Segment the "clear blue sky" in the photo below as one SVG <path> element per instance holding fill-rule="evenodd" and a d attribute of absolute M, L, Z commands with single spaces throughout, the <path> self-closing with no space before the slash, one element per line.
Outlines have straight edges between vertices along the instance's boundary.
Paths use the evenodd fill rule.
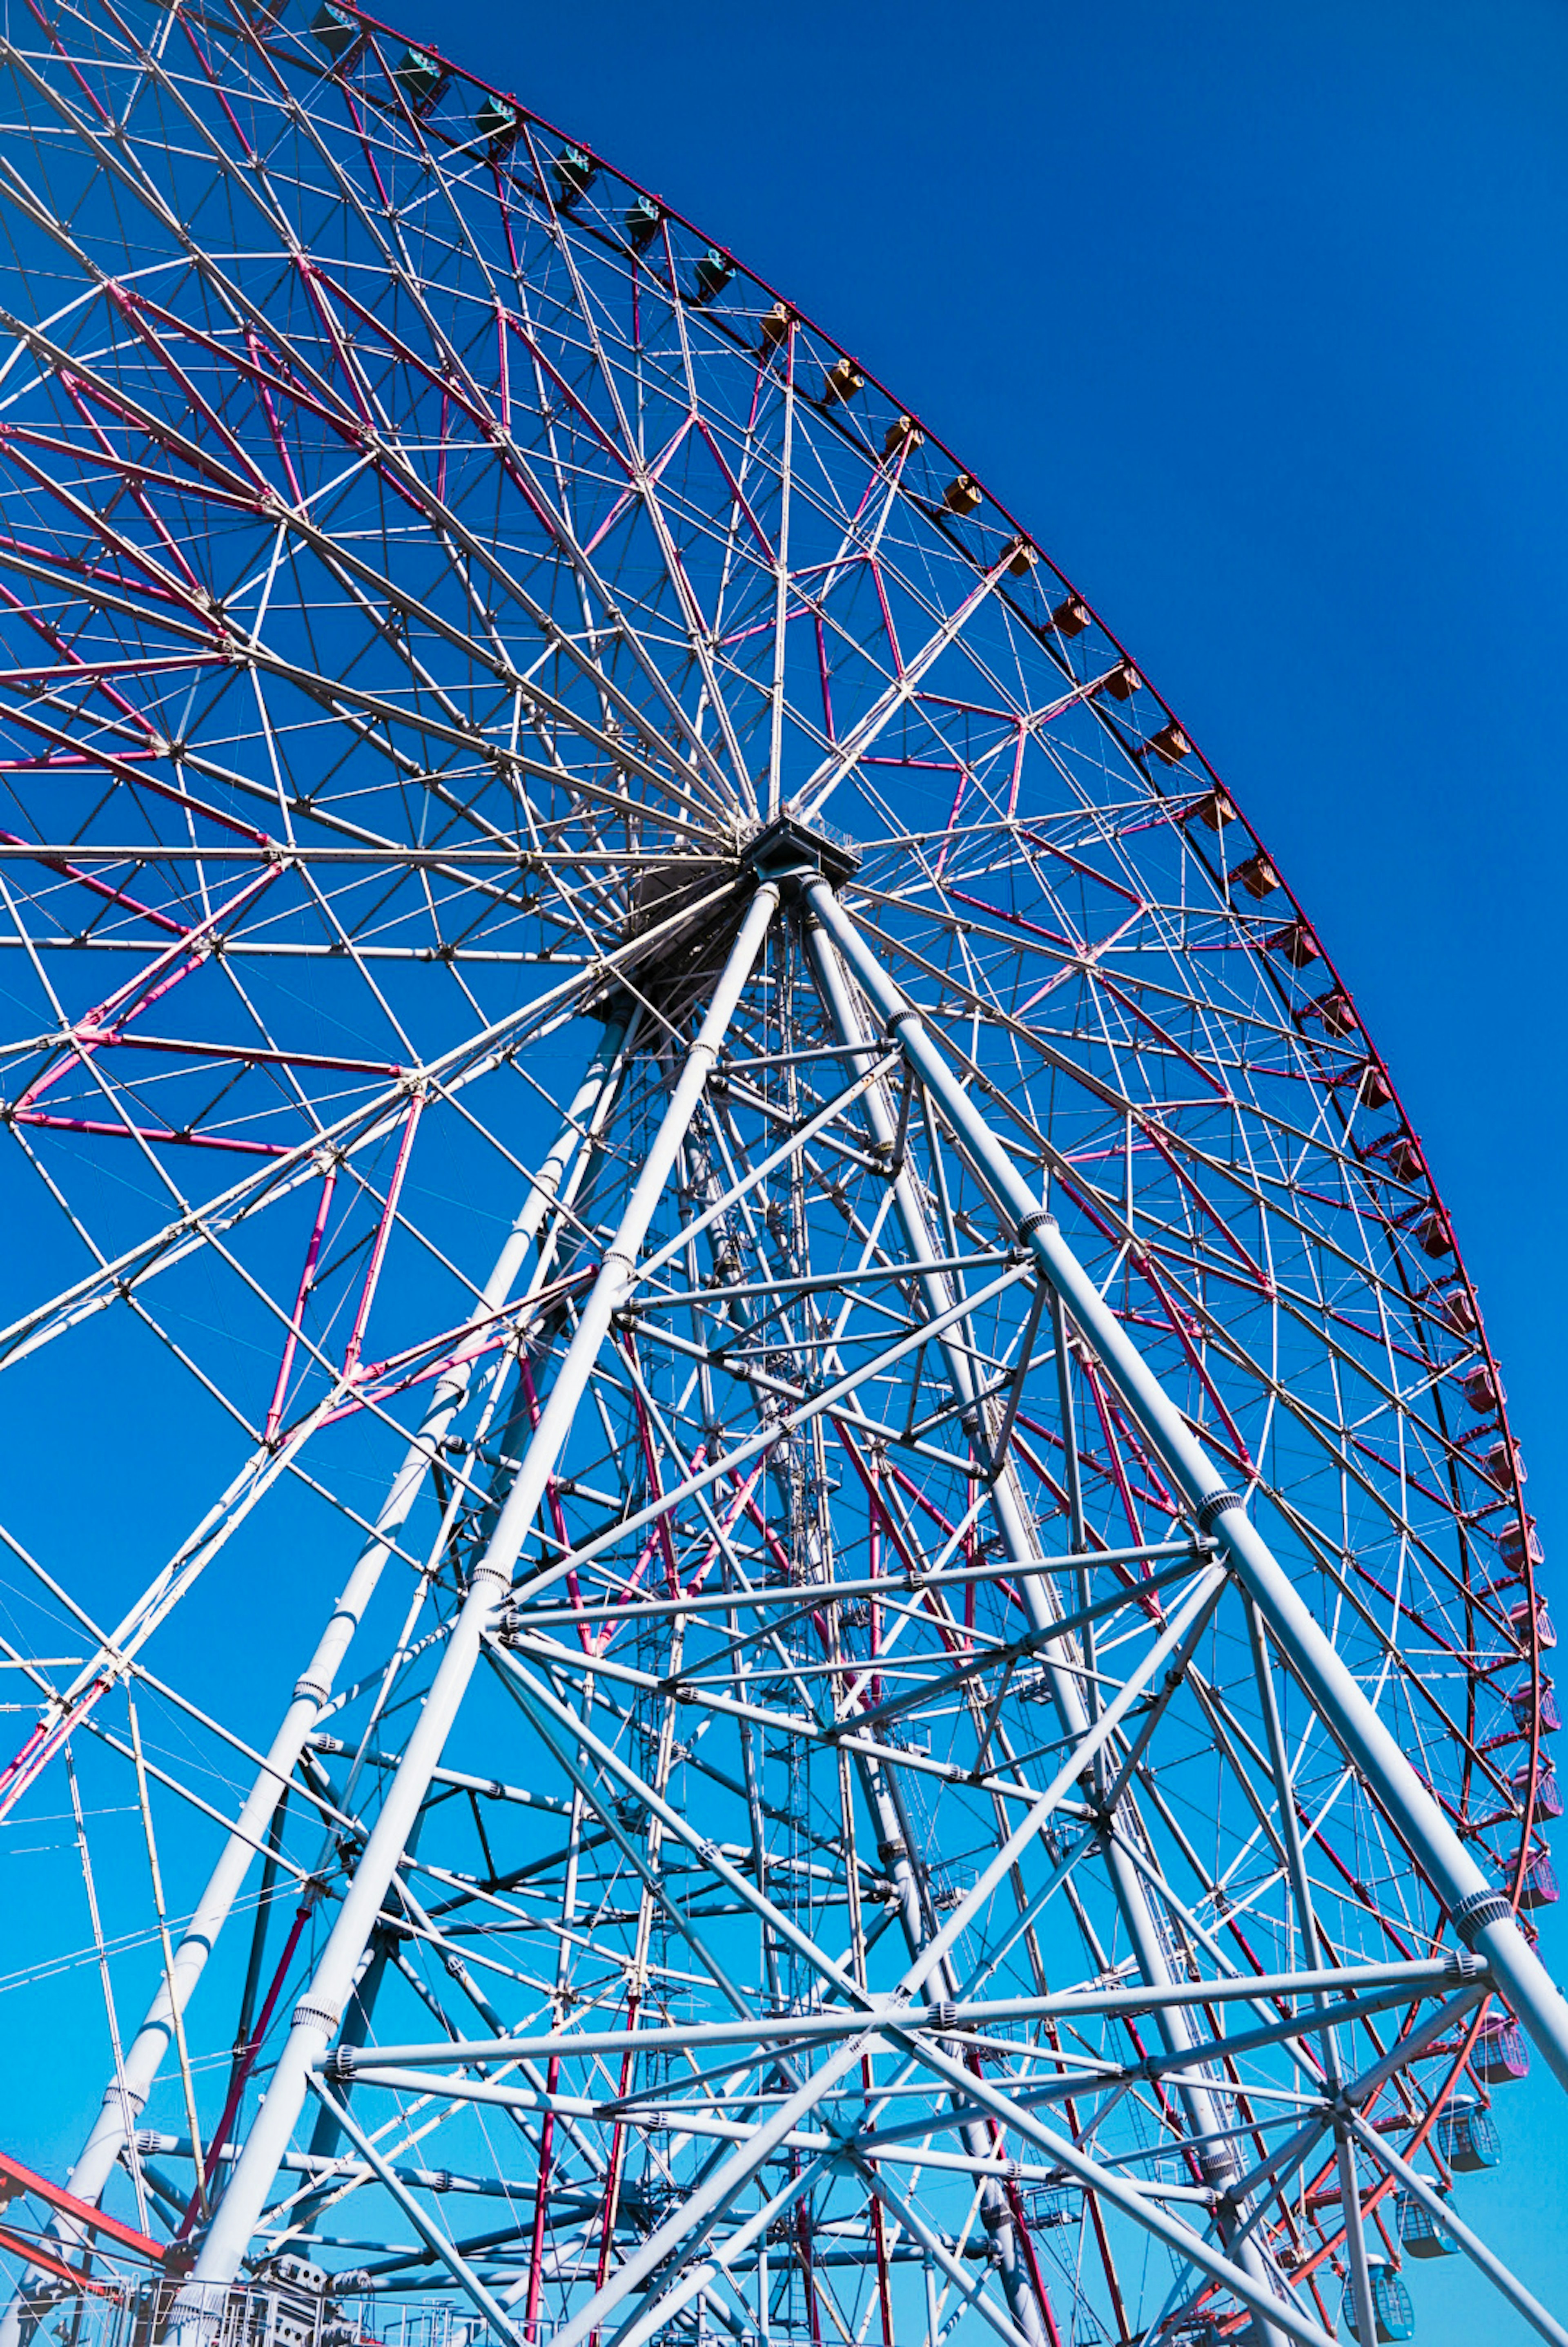
<path fill-rule="evenodd" d="M 1242 798 L 1311 910 L 1390 1061 L 1457 1221 L 1508 1382 L 1553 1571 L 1568 1553 L 1564 1519 L 1562 966 L 1568 707 L 1560 682 L 1568 583 L 1568 7 L 1550 0 L 1449 5 L 1282 0 L 1056 8 L 809 0 L 766 11 L 697 0 L 601 0 L 592 10 L 451 0 L 399 17 L 663 193 L 842 339 L 1021 517 L 1096 603 Z M 1507 2165 L 1463 2186 L 1463 2206 L 1557 2309 L 1568 2312 L 1568 2104 L 1541 2077 L 1498 2098 Z M 1411 2273 L 1421 2347 L 1532 2336 L 1453 2261 Z M 1547 1952 L 1568 1975 L 1568 1928 L 1558 1927 Z"/>

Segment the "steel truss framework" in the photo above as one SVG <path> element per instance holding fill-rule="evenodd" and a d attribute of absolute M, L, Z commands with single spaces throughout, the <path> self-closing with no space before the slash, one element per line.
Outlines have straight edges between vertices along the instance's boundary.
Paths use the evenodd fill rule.
<path fill-rule="evenodd" d="M 236 2279 L 298 2250 L 363 2294 L 463 2296 L 508 2341 L 940 2342 L 985 2327 L 1016 2347 L 1164 2337 L 1373 2338 L 1416 2209 L 1550 2340 L 1566 2337 L 1449 2206 L 1492 2083 L 1523 2060 L 1510 2006 L 1568 2080 L 1568 2017 L 1532 1952 L 1529 1911 L 1556 1894 L 1540 1825 L 1557 1809 L 1537 1549 L 1496 1368 L 1419 1145 L 1312 928 L 1230 797 L 1101 624 L 1019 528 L 849 356 L 682 221 L 496 91 L 346 7 L 25 0 L 2 41 L 5 354 L 0 364 L 0 871 L 6 1214 L 25 1237 L 0 1345 L 8 1424 L 36 1464 L 9 1501 L 5 1658 L 40 1711 L 0 1784 L 0 1817 L 68 1797 L 70 1897 L 28 1902 L 23 1993 L 47 2026 L 54 1978 L 107 2087 L 45 2231 L 5 2233 L 22 2278 L 5 2336 L 29 2339 L 144 2249 L 184 2281 L 169 2325 L 206 2340 Z"/>

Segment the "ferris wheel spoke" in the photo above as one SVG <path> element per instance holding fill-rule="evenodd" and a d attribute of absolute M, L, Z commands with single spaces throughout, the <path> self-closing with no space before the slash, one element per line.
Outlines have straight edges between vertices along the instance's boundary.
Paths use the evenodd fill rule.
<path fill-rule="evenodd" d="M 91 1313 L 130 1293 L 138 1283 L 167 1270 L 205 1246 L 209 1231 L 228 1231 L 316 1176 L 316 1156 L 322 1143 L 347 1155 L 383 1143 L 406 1114 L 406 1094 L 401 1083 L 397 1090 L 337 1120 L 318 1135 L 293 1145 L 239 1183 L 182 1214 L 46 1303 L 35 1307 L 0 1334 L 6 1361 L 15 1362 Z M 455 1094 L 501 1063 L 507 1051 L 530 1032 L 548 1034 L 555 1021 L 651 943 L 681 925 L 677 915 L 570 976 L 545 995 L 412 1075 Z"/>
<path fill-rule="evenodd" d="M 393 477 L 398 487 L 429 510 L 442 538 L 489 574 L 538 621 L 545 616 L 536 603 L 499 564 L 493 551 L 473 537 L 453 510 L 430 496 L 415 466 L 399 449 L 395 438 L 380 443 L 383 460 L 397 459 Z M 297 498 L 283 507 L 291 531 L 320 552 L 330 550 L 335 569 L 362 579 L 367 588 L 438 636 L 445 626 L 431 609 L 311 523 L 306 509 Z M 301 395 L 291 384 L 166 311 L 167 323 L 219 363 L 250 379 L 264 401 L 293 405 Z M 624 721 L 646 733 L 647 720 L 590 656 L 585 655 L 568 636 L 556 637 L 561 651 L 580 662 Z M 154 422 L 106 385 L 102 395 L 117 415 L 135 418 L 148 436 L 167 446 L 167 425 Z M 557 722 L 581 728 L 584 722 L 565 704 L 531 686 L 528 699 Z M 186 442 L 182 451 L 198 484 L 211 466 L 211 458 Z M 342 412 L 341 429 L 351 442 L 358 439 L 361 426 L 351 405 Z M 635 770 L 638 763 L 629 743 L 624 739 L 616 746 L 616 754 Z M 446 630 L 451 641 L 468 654 L 477 651 L 473 640 Z M 584 582 L 607 609 L 610 600 L 586 571 Z M 262 493 L 276 506 L 284 502 L 262 476 Z M 666 777 L 645 768 L 645 779 L 667 788 Z M 589 733 L 590 742 L 602 751 L 606 747 L 603 735 Z M 63 353 L 50 353 L 56 367 L 69 364 Z M 674 768 L 680 765 L 675 753 L 660 743 Z M 184 386 L 186 378 L 169 364 L 176 384 Z M 232 487 L 244 497 L 244 482 L 236 479 Z M 685 720 L 678 720 L 697 748 Z M 265 323 L 252 313 L 253 325 Z"/>
<path fill-rule="evenodd" d="M 568 398 L 630 482 L 653 526 L 670 580 L 680 600 L 690 647 L 702 667 L 710 699 L 719 715 L 732 771 L 728 777 L 703 747 L 688 719 L 679 718 L 681 727 L 730 805 L 738 805 L 737 780 L 746 773 L 738 744 L 728 724 L 708 650 L 709 636 L 696 608 L 689 583 L 665 522 L 654 473 L 638 465 L 626 415 L 615 389 L 615 379 L 588 303 L 573 270 L 581 319 L 601 377 L 611 395 L 619 437 L 604 431 L 553 368 L 548 369 L 555 387 Z M 614 601 L 592 569 L 591 560 L 562 518 L 558 533 L 586 595 L 590 595 L 608 615 L 615 613 Z M 626 641 L 661 699 L 668 699 L 668 689 L 659 670 L 641 652 L 635 633 Z M 526 324 L 526 291 L 523 291 L 524 321 L 514 322 L 537 363 L 546 364 Z M 689 413 L 701 419 L 695 401 Z"/>
<path fill-rule="evenodd" d="M 1006 575 L 1007 564 L 1004 559 L 989 570 L 920 649 L 901 662 L 897 678 L 855 728 L 800 788 L 792 803 L 806 822 L 818 820 L 828 799 L 890 724 L 917 695 L 921 680 L 961 635 L 964 624 Z"/>
<path fill-rule="evenodd" d="M 1278 1493 L 1269 1494 L 1285 1521 L 1310 1548 L 1327 1578 L 1332 1582 L 1337 1594 L 1348 1603 L 1372 1637 L 1383 1664 L 1400 1665 L 1401 1687 L 1432 1711 L 1445 1730 L 1465 1745 L 1469 1741 L 1444 1706 L 1428 1673 L 1415 1669 L 1387 1626 L 1380 1621 L 1362 1594 L 1337 1562 L 1335 1543 L 1317 1532 L 1316 1528 Z"/>
<path fill-rule="evenodd" d="M 1248 1265 L 1250 1276 L 1261 1286 L 1266 1286 L 1263 1276 L 1255 1266 Z M 1284 1289 L 1276 1289 L 1281 1299 L 1288 1303 L 1293 1301 L 1288 1295 L 1288 1291 Z M 1303 1235 L 1307 1235 L 1307 1225 L 1301 1225 Z M 1312 1235 L 1316 1243 L 1318 1235 L 1315 1232 Z M 1243 1257 L 1244 1263 L 1248 1259 Z M 1369 1490 L 1370 1485 L 1369 1481 Z"/>

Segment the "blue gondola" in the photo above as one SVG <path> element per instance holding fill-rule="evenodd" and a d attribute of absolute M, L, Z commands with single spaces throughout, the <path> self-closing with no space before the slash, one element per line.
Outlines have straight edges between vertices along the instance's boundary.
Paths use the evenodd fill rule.
<path fill-rule="evenodd" d="M 393 70 L 393 77 L 403 93 L 415 115 L 423 118 L 438 102 L 451 81 L 450 72 L 437 59 L 412 46 L 406 48 Z"/>
<path fill-rule="evenodd" d="M 597 165 L 584 149 L 568 146 L 555 160 L 552 167 L 557 188 L 557 200 L 561 209 L 568 209 L 586 192 L 596 175 Z"/>
<path fill-rule="evenodd" d="M 358 20 L 332 0 L 323 0 L 312 20 L 311 29 L 314 36 L 327 51 L 334 64 L 341 64 L 361 39 L 361 31 Z"/>
<path fill-rule="evenodd" d="M 1399 2233 L 1401 2245 L 1407 2255 L 1424 2260 L 1443 2257 L 1454 2253 L 1456 2247 L 1453 2238 L 1429 2207 L 1412 2193 L 1407 2192 L 1400 2195 L 1397 2203 Z"/>
<path fill-rule="evenodd" d="M 1414 2310 L 1403 2279 L 1386 2260 L 1374 2252 L 1368 2255 L 1376 2339 L 1380 2347 L 1411 2339 L 1414 2330 Z M 1358 2328 L 1352 2280 L 1346 2279 L 1341 2311 L 1345 2327 L 1360 2347 L 1360 2333 Z"/>
<path fill-rule="evenodd" d="M 663 216 L 657 204 L 647 195 L 639 195 L 635 200 L 626 216 L 625 225 L 627 241 L 636 251 L 641 252 L 647 250 L 658 231 Z"/>
<path fill-rule="evenodd" d="M 475 118 L 475 128 L 494 156 L 509 146 L 517 134 L 518 116 L 516 108 L 504 99 L 495 96 L 488 96 L 484 101 Z"/>
<path fill-rule="evenodd" d="M 1473 2172 L 1501 2165 L 1502 2147 L 1496 2126 L 1485 2106 L 1471 2098 L 1455 2098 L 1438 2116 L 1433 2137 L 1438 2152 L 1448 2166 L 1459 2172 Z"/>

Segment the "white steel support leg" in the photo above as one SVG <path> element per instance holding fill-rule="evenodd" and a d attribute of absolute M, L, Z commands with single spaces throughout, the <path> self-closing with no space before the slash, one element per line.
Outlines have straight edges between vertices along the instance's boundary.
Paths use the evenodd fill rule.
<path fill-rule="evenodd" d="M 879 1840 L 891 1853 L 888 1870 L 897 1891 L 901 1932 L 911 1959 L 919 1955 L 928 1937 L 927 1922 L 911 1859 L 909 1823 L 895 1778 L 869 1756 L 856 1754 L 854 1762 L 869 1812 L 875 1821 Z M 1028 2347 L 1048 2347 L 1047 2314 L 1038 2300 L 1007 2194 L 993 2178 L 982 2189 L 983 2222 L 994 2247 L 1005 2296 Z M 818 988 L 839 1038 L 846 1044 L 845 1061 L 851 1081 L 865 1072 L 862 1062 L 878 1055 L 862 1035 L 840 964 L 826 943 L 819 924 L 805 922 L 807 951 Z M 906 1167 L 894 1175 L 894 1203 L 908 1250 L 918 1265 L 930 1266 L 936 1258 L 918 1191 Z M 973 1389 L 957 1327 L 939 1339 L 954 1389 L 966 1399 Z M 896 1131 L 879 1084 L 863 1095 L 863 1106 L 875 1139 L 892 1152 Z M 921 1295 L 932 1319 L 940 1317 L 955 1302 L 950 1283 L 942 1274 L 928 1269 L 920 1276 Z M 967 2147 L 979 2162 L 991 2159 L 993 2149 L 984 2127 L 972 2123 L 961 2130 Z M 950 1959 L 944 1958 L 938 1970 L 944 1998 L 957 1998 L 962 1987 Z"/>
<path fill-rule="evenodd" d="M 126 2141 L 128 2125 L 146 2103 L 173 2036 L 276 1813 L 277 1806 L 333 1687 L 339 1669 L 452 1424 L 469 1391 L 479 1357 L 470 1354 L 437 1379 L 424 1417 L 300 1677 L 266 1756 L 175 1952 L 170 1973 L 162 1981 L 124 2063 L 124 2099 L 118 2078 L 109 2081 L 95 2124 L 66 2180 L 75 2198 L 96 2207 Z M 468 1332 L 484 1329 L 504 1307 L 554 1205 L 574 1191 L 616 1092 L 624 1061 L 625 1023 L 607 1026 L 565 1115 L 560 1133 L 528 1192 L 467 1324 Z M 0 2347 L 16 2347 L 24 2302 L 19 2294 L 0 2320 Z M 63 2235 L 73 2230 L 67 2219 L 51 2228 Z"/>
<path fill-rule="evenodd" d="M 901 1929 L 912 1956 L 925 1938 L 924 1916 L 908 1850 L 908 1821 L 898 1812 L 897 1788 L 879 1763 L 857 1755 L 858 1772 L 881 1841 L 896 1852 L 889 1869 L 899 1892 Z M 1042 2347 L 1047 2336 L 1046 2311 L 1039 2305 L 1006 2193 L 993 2178 L 982 2188 L 983 2222 L 994 2243 L 1008 2303 L 1031 2347 Z M 818 923 L 808 917 L 805 926 L 807 952 L 820 993 L 839 1040 L 846 1046 L 845 1063 L 853 1080 L 878 1049 L 864 1035 L 840 963 Z M 933 1320 L 949 1312 L 955 1300 L 952 1281 L 932 1266 L 938 1258 L 919 1188 L 906 1163 L 893 1174 L 894 1205 L 906 1248 L 917 1266 L 921 1299 Z M 963 1425 L 979 1450 L 981 1433 L 972 1369 L 956 1324 L 939 1339 L 948 1379 L 964 1409 Z M 1009 1474 L 992 1486 L 991 1507 L 1011 1559 L 1018 1563 L 1034 1552 Z M 891 1163 L 898 1133 L 881 1085 L 872 1085 L 862 1099 L 873 1138 Z M 993 2149 L 983 2127 L 972 2123 L 963 2128 L 964 2142 L 978 2159 L 990 2158 Z M 1045 1625 L 1045 1604 L 1029 1575 L 1025 1587 L 1033 1628 Z M 962 1985 L 949 1961 L 942 1967 L 943 1995 L 956 1999 Z M 1064 1728 L 1081 1738 L 1088 1725 L 1079 1704 Z"/>
<path fill-rule="evenodd" d="M 1156 1990 L 1173 1980 L 1166 1945 L 1169 1936 L 1144 1881 L 1109 1836 L 1105 1847 L 1109 1875 L 1145 1980 Z M 840 962 L 821 924 L 807 914 L 807 948 L 820 993 L 853 1075 L 880 1046 L 865 1034 Z M 949 1311 L 955 1298 L 950 1276 L 932 1267 L 937 1258 L 920 1188 L 907 1163 L 893 1174 L 895 1206 L 909 1252 L 920 1266 L 922 1298 L 933 1319 Z M 1241 2164 L 1226 2134 L 1226 2118 L 1202 2071 L 1180 2078 L 1177 2088 L 1197 2135 L 1207 2139 L 1202 2156 L 1206 2178 L 1220 2188 L 1238 2176 Z M 1022 1565 L 1037 1563 L 1041 1548 L 1013 1468 L 1006 1461 L 991 1485 L 991 1512 L 1010 1560 Z M 987 1431 L 960 1327 L 954 1325 L 941 1340 L 946 1375 L 963 1409 L 962 1422 L 980 1457 Z M 1060 1647 L 1053 1644 L 1043 1662 L 1064 1732 L 1079 1743 L 1091 1723 L 1080 1679 L 1061 1665 Z M 1061 1611 L 1051 1577 L 1033 1571 L 1022 1574 L 1019 1586 L 1033 1629 L 1047 1628 Z M 1012 2238 L 1011 2214 L 1000 2187 L 987 2188 L 987 2219 L 1006 2224 L 1003 2255 L 1011 2245 L 1019 2271 L 1003 2267 L 1014 2311 L 1021 2313 L 1020 2291 L 1032 2300 Z M 1157 2024 L 1167 2050 L 1176 2054 L 1196 2042 L 1192 2017 L 1185 2007 L 1156 2004 Z M 872 1086 L 864 1096 L 864 1110 L 874 1138 L 890 1158 L 897 1143 L 894 1122 L 881 1086 Z M 1279 2287 L 1261 2250 L 1248 2239 L 1240 2245 L 1241 2260 L 1266 2289 Z M 1123 1799 L 1128 1830 L 1143 1835 L 1129 1797 Z"/>
<path fill-rule="evenodd" d="M 307 2073 L 335 2034 L 364 1948 L 375 1924 L 479 1657 L 483 1637 L 493 1627 L 613 1317 L 632 1287 L 637 1255 L 735 1008 L 759 953 L 779 899 L 775 884 L 760 883 L 741 922 L 697 1040 L 691 1048 L 520 1467 L 446 1642 L 442 1659 L 305 1995 L 300 2001 L 269 2087 L 176 2311 L 180 2333 L 200 2338 L 209 2334 L 260 2219 L 307 2091 Z"/>
<path fill-rule="evenodd" d="M 1015 1218 L 1016 1233 L 1092 1345 L 1123 1399 L 1204 1530 L 1213 1535 L 1238 1581 L 1258 1606 L 1284 1655 L 1346 1755 L 1369 1779 L 1390 1821 L 1447 1906 L 1460 1939 L 1487 1960 L 1500 1986 L 1563 2084 L 1568 2087 L 1568 2003 L 1530 1946 L 1507 1901 L 1465 1848 L 1258 1530 L 1255 1527 L 1134 1342 L 949 1065 L 941 1046 L 882 966 L 825 880 L 809 883 L 809 899 L 992 1195 Z"/>
<path fill-rule="evenodd" d="M 876 1821 L 879 1840 L 895 1854 L 889 1860 L 890 1875 L 898 1891 L 900 1925 L 911 1959 L 918 1957 L 930 1936 L 910 1852 L 911 1839 L 895 1782 L 875 1760 L 858 1753 L 854 1759 L 869 1812 Z M 1025 2347 L 1047 2347 L 1047 2325 L 1031 2280 L 1003 2187 L 992 2179 L 983 2189 L 987 2231 L 996 2247 L 1004 2291 L 1018 2318 Z M 978 2162 L 991 2159 L 993 2147 L 982 2127 L 971 2124 L 962 2129 L 964 2142 Z M 947 1956 L 937 1968 L 943 1997 L 956 1997 L 962 1987 Z M 769 1928 L 778 1919 L 759 1910 L 770 1963 L 769 1984 L 776 2003 L 780 1993 L 771 1967 L 772 1943 Z M 753 1849 L 760 1852 L 761 1841 L 755 1780 L 748 1778 L 753 1807 Z M 930 1304 L 933 1316 L 952 1299 L 943 1288 L 941 1305 Z M 709 1204 L 715 1202 L 718 1184 L 708 1174 Z M 820 1563 L 815 1534 L 811 1535 L 813 1560 Z M 763 1883 L 766 1872 L 759 1859 L 757 1880 Z M 634 1788 L 641 1799 L 650 1789 L 640 1784 Z M 938 1291 L 928 1283 L 928 1302 Z"/>

